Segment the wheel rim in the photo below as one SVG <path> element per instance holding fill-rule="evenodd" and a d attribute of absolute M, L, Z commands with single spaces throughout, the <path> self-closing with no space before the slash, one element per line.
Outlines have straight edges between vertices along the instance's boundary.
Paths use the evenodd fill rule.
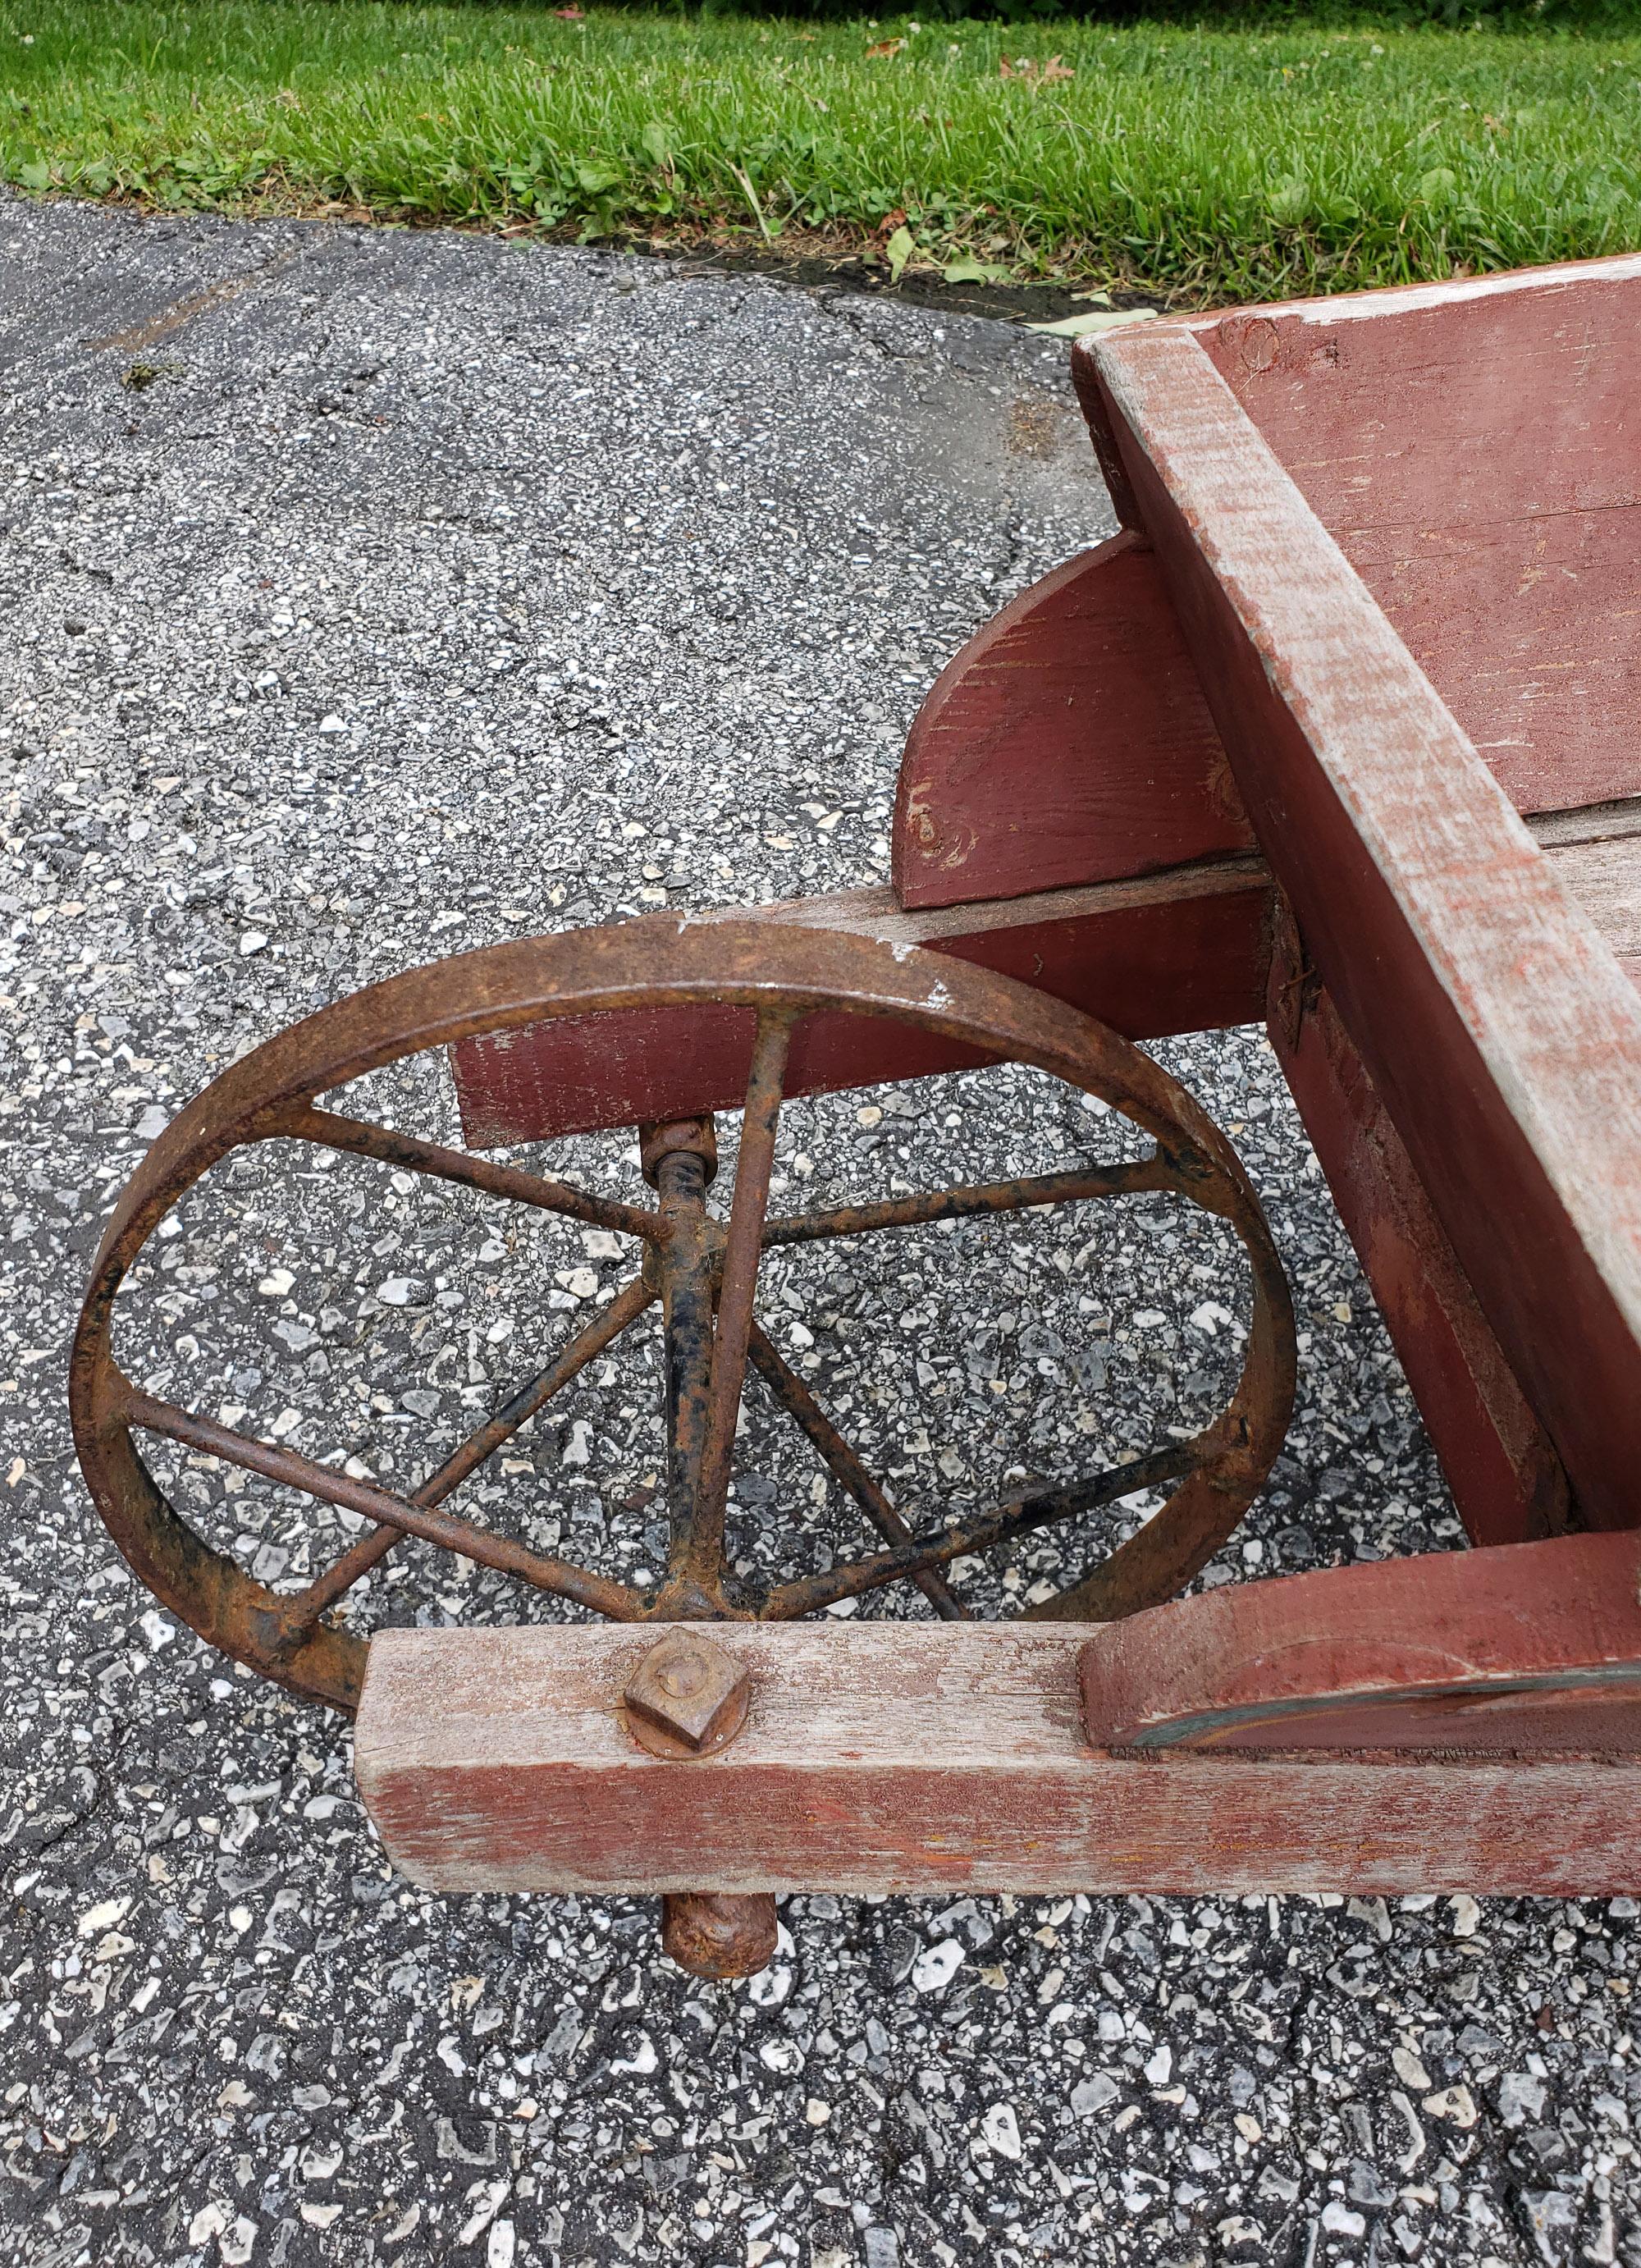
<path fill-rule="evenodd" d="M 239 1060 L 171 1122 L 124 1190 L 97 1259 L 72 1352 L 70 1399 L 79 1459 L 101 1515 L 130 1565 L 165 1604 L 218 1648 L 291 1689 L 347 1710 L 357 1700 L 366 1647 L 330 1613 L 351 1586 L 410 1534 L 617 1619 L 792 1618 L 901 1580 L 916 1582 L 939 1614 L 962 1613 L 944 1572 L 953 1564 L 1150 1486 L 1172 1485 L 1166 1505 L 1087 1575 L 1028 1614 L 1108 1621 L 1170 1596 L 1218 1550 L 1264 1480 L 1286 1432 L 1294 1391 L 1293 1317 L 1283 1271 L 1251 1183 L 1225 1138 L 1178 1082 L 1112 1030 L 1028 987 L 949 958 L 830 932 L 746 922 L 665 919 L 493 946 L 406 973 L 325 1008 Z M 364 1483 L 158 1400 L 122 1375 L 112 1356 L 113 1316 L 121 1285 L 159 1221 L 209 1168 L 238 1147 L 289 1138 L 373 1158 L 634 1237 L 646 1264 L 611 1304 L 408 1496 Z M 1144 1458 L 922 1535 L 913 1532 L 756 1321 L 754 1298 L 761 1256 L 783 1246 L 1053 1204 L 1165 1190 L 1220 1218 L 1240 1241 L 1254 1293 L 1241 1374 L 1228 1405 L 1209 1426 Z M 756 1030 L 730 1220 L 721 1229 L 706 1216 L 701 1142 L 686 1125 L 651 1136 L 659 1204 L 634 1206 L 317 1108 L 316 1097 L 396 1061 L 460 1040 L 563 1016 L 710 1003 L 751 1010 Z M 1106 1102 L 1153 1138 L 1148 1159 L 769 1220 L 767 1207 L 787 1045 L 806 1015 L 839 1012 L 893 1018 L 999 1060 L 1029 1064 Z M 659 1300 L 668 1337 L 670 1547 L 666 1578 L 646 1591 L 507 1541 L 439 1509 L 449 1495 L 631 1322 Z M 723 1523 L 735 1424 L 749 1364 L 885 1542 L 868 1557 L 743 1597 L 727 1579 Z M 276 1594 L 192 1531 L 151 1475 L 132 1436 L 158 1433 L 364 1516 L 373 1528 L 299 1595 Z"/>

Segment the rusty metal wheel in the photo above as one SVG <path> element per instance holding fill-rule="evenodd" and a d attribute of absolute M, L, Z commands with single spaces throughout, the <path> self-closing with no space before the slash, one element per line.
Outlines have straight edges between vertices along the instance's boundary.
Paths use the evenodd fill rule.
<path fill-rule="evenodd" d="M 947 1578 L 952 1565 L 1149 1487 L 1173 1489 L 1163 1507 L 1082 1580 L 1029 1613 L 1109 1621 L 1168 1597 L 1202 1567 L 1234 1527 L 1270 1468 L 1291 1414 L 1295 1344 L 1286 1284 L 1255 1196 L 1229 1143 L 1188 1094 L 1154 1063 L 1107 1028 L 1027 987 L 959 961 L 832 932 L 730 920 L 679 924 L 670 918 L 498 946 L 423 968 L 346 998 L 253 1051 L 210 1085 L 162 1134 L 123 1194 L 97 1260 L 73 1351 L 70 1403 L 80 1462 L 101 1514 L 133 1569 L 171 1609 L 220 1649 L 289 1688 L 348 1710 L 361 1687 L 365 1646 L 330 1610 L 404 1536 L 418 1537 L 610 1617 L 663 1621 L 799 1616 L 899 1580 L 915 1582 L 943 1616 L 964 1613 Z M 117 1292 L 144 1243 L 183 1193 L 233 1149 L 274 1140 L 322 1144 L 632 1237 L 643 1258 L 625 1289 L 412 1492 L 400 1495 L 154 1396 L 116 1367 L 110 1336 Z M 914 1533 L 754 1316 L 759 1257 L 770 1248 L 1143 1192 L 1169 1192 L 1225 1220 L 1240 1241 L 1252 1274 L 1252 1309 L 1239 1385 L 1214 1423 L 1141 1457 L 924 1533 Z M 718 1003 L 749 1010 L 756 1020 L 732 1197 L 726 1223 L 706 1210 L 715 1155 L 710 1120 L 644 1129 L 643 1159 L 658 1202 L 636 1205 L 336 1114 L 317 1099 L 391 1062 L 457 1041 L 554 1018 Z M 793 1031 L 809 1015 L 892 1018 L 994 1059 L 1032 1065 L 1116 1108 L 1152 1138 L 1144 1159 L 778 1219 L 767 1210 L 784 1066 Z M 664 1309 L 667 1361 L 669 1557 L 664 1579 L 645 1589 L 511 1541 L 445 1511 L 443 1502 L 637 1315 L 658 1300 Z M 883 1540 L 881 1550 L 747 1596 L 726 1569 L 724 1522 L 735 1429 L 749 1362 Z M 300 1594 L 277 1595 L 188 1528 L 143 1461 L 135 1436 L 158 1434 L 363 1516 L 372 1528 Z"/>

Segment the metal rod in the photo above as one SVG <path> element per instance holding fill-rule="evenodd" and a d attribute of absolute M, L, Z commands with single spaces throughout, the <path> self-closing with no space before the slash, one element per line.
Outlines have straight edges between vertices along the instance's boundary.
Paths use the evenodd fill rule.
<path fill-rule="evenodd" d="M 667 1600 L 681 1617 L 721 1603 L 721 1586 L 715 1572 L 709 1575 L 696 1542 L 696 1506 L 702 1457 L 708 1432 L 713 1344 L 714 1256 L 705 1207 L 706 1170 L 703 1157 L 689 1148 L 665 1152 L 656 1166 L 657 1186 L 670 1234 L 658 1254 L 665 1313 L 666 1419 L 668 1447 L 669 1579 L 688 1587 L 688 1595 Z"/>
<path fill-rule="evenodd" d="M 666 1232 L 659 1213 L 580 1190 L 571 1185 L 326 1111 L 310 1104 L 299 1104 L 281 1114 L 269 1130 L 275 1135 L 312 1142 L 467 1186 L 489 1194 L 654 1242 L 663 1240 Z"/>
<path fill-rule="evenodd" d="M 939 1221 L 1009 1212 L 1031 1207 L 1177 1189 L 1177 1176 L 1159 1152 L 1144 1159 L 1049 1175 L 963 1187 L 813 1214 L 782 1218 L 767 1225 L 763 1237 L 764 1248 Z"/>
<path fill-rule="evenodd" d="M 834 1476 L 857 1504 L 884 1538 L 895 1545 L 916 1543 L 915 1535 L 851 1447 L 823 1411 L 804 1381 L 791 1369 L 755 1320 L 749 1336 L 750 1358 L 772 1394 L 809 1438 Z M 940 1573 L 925 1568 L 909 1577 L 944 1620 L 968 1619 L 968 1613 Z"/>
<path fill-rule="evenodd" d="M 355 1479 L 291 1451 L 262 1443 L 150 1395 L 122 1380 L 115 1407 L 126 1424 L 157 1433 L 401 1532 L 508 1573 L 538 1588 L 570 1598 L 614 1620 L 637 1619 L 644 1604 L 629 1587 L 477 1529 L 467 1522 L 417 1505 L 377 1485 Z"/>
<path fill-rule="evenodd" d="M 553 1363 L 514 1393 L 486 1423 L 467 1437 L 434 1473 L 412 1492 L 409 1502 L 430 1510 L 440 1503 L 510 1439 L 653 1301 L 654 1294 L 641 1278 L 635 1278 L 570 1344 Z M 384 1526 L 357 1542 L 289 1604 L 282 1649 L 299 1645 L 319 1616 L 392 1551 L 401 1537 Z"/>
<path fill-rule="evenodd" d="M 1133 1491 L 1182 1477 L 1203 1463 L 1209 1436 L 1200 1436 L 1097 1476 L 1091 1481 L 1018 1501 L 888 1552 L 779 1586 L 769 1594 L 760 1611 L 765 1620 L 793 1619 L 920 1571 L 997 1546 L 1047 1525 L 1100 1507 Z"/>
<path fill-rule="evenodd" d="M 796 1012 L 760 1014 L 744 1108 L 733 1197 L 723 1256 L 707 1429 L 697 1479 L 692 1520 L 692 1571 L 697 1580 L 716 1583 L 721 1578 L 725 1504 L 731 1459 L 741 1395 L 785 1064 Z"/>

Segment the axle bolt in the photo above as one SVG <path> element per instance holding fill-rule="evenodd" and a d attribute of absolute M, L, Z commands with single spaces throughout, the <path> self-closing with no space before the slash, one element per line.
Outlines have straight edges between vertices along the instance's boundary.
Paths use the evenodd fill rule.
<path fill-rule="evenodd" d="M 718 1751 L 737 1735 L 746 1719 L 750 1697 L 750 1680 L 745 1667 L 713 1639 L 694 1630 L 680 1629 L 669 1633 L 644 1655 L 628 1683 L 623 1695 L 629 1728 L 641 1744 L 657 1755 L 670 1757 L 703 1756 Z"/>
<path fill-rule="evenodd" d="M 660 1168 L 668 1158 L 681 1154 L 696 1157 L 701 1160 L 704 1182 L 710 1184 L 716 1174 L 717 1160 L 714 1117 L 710 1114 L 688 1119 L 643 1123 L 638 1128 L 642 1168 L 645 1178 L 653 1186 L 659 1186 Z"/>

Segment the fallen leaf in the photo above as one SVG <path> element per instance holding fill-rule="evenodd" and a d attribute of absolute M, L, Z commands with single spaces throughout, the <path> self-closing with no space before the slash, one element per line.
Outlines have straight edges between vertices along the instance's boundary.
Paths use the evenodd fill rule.
<path fill-rule="evenodd" d="M 1159 312 L 1152 307 L 1122 310 L 1097 310 L 1067 318 L 1056 322 L 1028 325 L 1027 328 L 1041 335 L 1075 338 L 1093 335 L 1117 327 L 1155 317 Z"/>
<path fill-rule="evenodd" d="M 999 60 L 999 76 L 1005 79 L 1020 79 L 1034 88 L 1051 81 L 1070 80 L 1075 77 L 1074 69 L 1064 65 L 1061 57 L 1057 54 L 1041 64 L 1033 57 L 1019 57 L 1012 65 L 1005 55 Z"/>
<path fill-rule="evenodd" d="M 983 262 L 967 254 L 946 262 L 942 269 L 943 280 L 951 284 L 968 283 L 993 284 L 1006 280 L 1011 271 L 1006 265 Z"/>
<path fill-rule="evenodd" d="M 884 40 L 869 45 L 865 52 L 868 58 L 885 58 L 891 57 L 903 50 L 908 43 L 905 38 L 899 37 Z"/>
<path fill-rule="evenodd" d="M 556 18 L 569 20 L 582 20 L 584 11 L 578 6 L 572 4 L 557 8 L 551 11 Z"/>
<path fill-rule="evenodd" d="M 898 282 L 904 269 L 916 250 L 916 242 L 909 228 L 902 225 L 888 239 L 885 250 L 889 265 L 892 282 Z"/>

